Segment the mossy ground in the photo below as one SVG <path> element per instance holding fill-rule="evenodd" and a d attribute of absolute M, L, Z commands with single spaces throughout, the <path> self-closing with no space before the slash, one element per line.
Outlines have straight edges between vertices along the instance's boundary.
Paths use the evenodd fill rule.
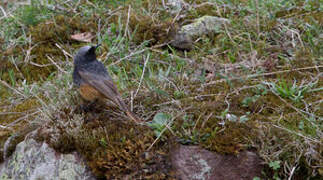
<path fill-rule="evenodd" d="M 56 150 L 63 153 L 68 153 L 76 150 L 84 157 L 88 165 L 92 170 L 95 175 L 99 178 L 114 179 L 118 179 L 126 177 L 133 179 L 143 178 L 148 179 L 172 179 L 174 177 L 168 157 L 168 153 L 171 146 L 171 141 L 167 142 L 158 142 L 150 151 L 146 151 L 154 141 L 154 132 L 147 126 L 138 125 L 132 122 L 127 121 L 127 119 L 111 114 L 111 110 L 103 110 L 102 107 L 91 107 L 91 112 L 82 112 L 76 108 L 73 112 L 68 108 L 61 109 L 59 113 L 55 116 L 53 120 L 38 130 L 38 141 L 45 141 Z"/>
<path fill-rule="evenodd" d="M 39 129 L 39 140 L 43 140 L 59 151 L 64 153 L 76 150 L 84 157 L 94 173 L 99 177 L 108 179 L 115 178 L 123 178 L 170 179 L 174 178 L 168 158 L 170 153 L 169 149 L 174 143 L 197 144 L 209 150 L 225 154 L 236 154 L 243 150 L 252 148 L 257 150 L 268 166 L 264 171 L 264 177 L 269 179 L 289 177 L 294 166 L 293 178 L 318 177 L 322 169 L 318 168 L 322 162 L 322 57 L 322 6 L 314 1 L 247 1 L 243 0 L 229 1 L 186 1 L 191 7 L 182 11 L 177 20 L 165 9 L 160 1 L 145 1 L 89 1 L 78 4 L 72 3 L 68 5 L 58 1 L 59 9 L 53 10 L 48 6 L 34 5 L 17 7 L 16 11 L 7 10 L 13 15 L 0 19 L 0 26 L 5 28 L 0 31 L 0 75 L 1 79 L 0 90 L 0 124 L 6 126 L 13 122 L 13 128 L 1 130 L 0 146 L 11 134 L 23 131 L 23 127 L 35 119 L 42 124 Z M 147 126 L 138 126 L 124 119 L 121 111 L 95 107 L 91 112 L 83 113 L 79 112 L 80 100 L 71 82 L 72 60 L 69 55 L 85 44 L 71 39 L 71 35 L 83 32 L 91 32 L 96 34 L 98 38 L 91 43 L 101 43 L 102 47 L 98 52 L 99 57 L 107 66 L 111 75 L 128 103 L 133 105 L 134 111 L 144 119 L 151 121 L 156 113 L 161 112 L 169 114 L 172 118 L 171 129 L 166 129 L 156 143 L 147 151 L 156 138 L 155 132 Z M 178 28 L 204 15 L 208 15 L 228 18 L 231 22 L 220 34 L 208 34 L 195 40 L 194 47 L 190 52 L 177 50 L 166 45 Z M 273 169 L 269 164 L 280 162 L 279 169 Z M 39 113 L 28 116 L 37 110 Z M 18 122 L 14 121 L 23 118 Z"/>

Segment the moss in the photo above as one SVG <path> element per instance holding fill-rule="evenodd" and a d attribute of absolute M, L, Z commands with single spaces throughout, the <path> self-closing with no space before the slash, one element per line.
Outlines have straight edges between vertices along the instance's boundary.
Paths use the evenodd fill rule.
<path fill-rule="evenodd" d="M 2 115 L 0 121 L 0 123 L 7 124 L 5 123 L 10 123 L 19 118 L 23 116 L 25 112 L 34 110 L 35 109 L 38 107 L 39 107 L 39 103 L 37 99 L 35 98 L 29 98 L 31 99 L 27 99 L 8 108 L 2 109 L 0 109 L 1 112 L 13 112 L 13 114 L 8 113 L 7 115 Z"/>
<path fill-rule="evenodd" d="M 3 148 L 6 140 L 10 137 L 11 133 L 11 131 L 7 130 L 1 130 L 0 135 L 0 146 L 2 147 L 0 151 L 0 161 L 1 163 L 4 159 L 3 158 Z"/>
<path fill-rule="evenodd" d="M 221 127 L 215 126 L 214 127 L 215 122 L 211 120 L 210 120 L 208 124 L 206 125 L 207 127 L 202 132 L 210 135 L 210 136 L 206 141 L 202 143 L 202 146 L 206 148 L 207 149 L 221 153 L 230 154 L 235 153 L 233 154 L 237 154 L 240 150 L 242 150 L 246 148 L 248 143 L 249 143 L 247 139 L 251 138 L 257 134 L 251 130 L 255 128 L 252 124 L 248 124 L 236 122 L 226 122 L 225 128 L 224 126 L 222 130 Z"/>
<path fill-rule="evenodd" d="M 214 151 L 225 154 L 237 153 L 241 150 L 249 146 L 247 145 L 251 142 L 247 140 L 256 135 L 256 131 L 249 131 L 254 128 L 253 122 L 247 123 L 231 122 L 225 119 L 225 126 L 220 125 L 222 120 L 216 117 L 221 114 L 221 112 L 225 110 L 227 106 L 221 99 L 216 101 L 207 99 L 207 102 L 194 103 L 195 108 L 199 110 L 193 112 L 195 119 L 199 118 L 205 121 L 201 121 L 196 125 L 195 125 L 199 135 L 199 139 L 198 142 L 204 147 L 209 150 Z M 234 104 L 231 105 L 232 109 L 231 113 L 235 114 L 240 113 L 239 110 Z M 182 123 L 176 126 L 183 126 L 183 121 Z M 203 109 L 203 112 L 199 111 Z"/>
<path fill-rule="evenodd" d="M 85 32 L 90 32 L 95 33 L 97 29 L 97 25 L 95 19 L 82 19 L 80 16 L 70 17 L 62 15 L 58 15 L 52 20 L 41 23 L 36 26 L 31 28 L 30 33 L 33 43 L 51 42 L 52 43 L 63 43 L 70 42 L 72 41 L 71 36 L 72 35 L 76 33 Z"/>
<path fill-rule="evenodd" d="M 145 152 L 154 140 L 152 132 L 150 129 L 132 125 L 116 123 L 111 123 L 107 129 L 108 137 L 102 137 L 99 141 L 97 140 L 96 148 L 97 152 L 93 154 L 92 151 L 94 147 L 88 146 L 82 146 L 78 149 L 83 151 L 81 152 L 88 158 L 90 167 L 94 170 L 95 173 L 99 175 L 103 170 L 103 174 L 107 179 L 116 178 L 120 178 L 129 175 L 134 178 L 139 177 L 141 173 L 146 176 L 151 176 L 157 179 L 162 179 L 167 176 L 167 169 L 165 173 L 161 168 L 154 172 L 153 167 L 158 163 L 166 163 L 164 162 L 158 162 L 161 155 L 162 158 L 163 151 L 159 152 L 154 149 L 153 152 L 148 152 L 147 156 Z M 87 140 L 91 140 L 91 137 Z M 105 140 L 106 144 L 103 143 Z"/>
<path fill-rule="evenodd" d="M 306 10 L 302 8 L 291 8 L 293 9 L 284 10 L 276 12 L 275 15 L 278 18 L 286 18 L 295 17 L 303 19 L 304 19 L 306 22 L 311 23 L 313 18 L 314 19 L 320 24 L 322 24 L 323 23 L 323 19 L 322 17 L 323 13 L 321 11 L 313 9 L 314 10 Z"/>
<path fill-rule="evenodd" d="M 148 41 L 149 40 L 151 45 L 160 44 L 164 43 L 169 41 L 176 31 L 177 27 L 177 25 L 172 23 L 172 19 L 170 18 L 167 20 L 154 19 L 150 16 L 146 15 L 142 15 L 134 13 L 132 13 L 130 17 L 129 24 L 129 26 L 132 30 L 136 32 L 134 35 L 134 40 L 136 43 L 140 43 L 144 41 Z"/>
<path fill-rule="evenodd" d="M 181 106 L 192 107 L 187 112 L 186 117 L 192 117 L 190 118 L 177 118 L 175 121 L 175 128 L 181 135 L 182 142 L 187 143 L 199 144 L 209 150 L 225 154 L 237 153 L 249 146 L 250 143 L 253 136 L 256 136 L 257 132 L 251 129 L 255 129 L 255 120 L 250 120 L 244 123 L 236 122 L 230 122 L 228 119 L 224 120 L 220 118 L 221 113 L 229 106 L 225 102 L 225 97 L 220 94 L 225 94 L 231 91 L 231 87 L 226 83 L 219 83 L 219 85 L 211 86 L 201 89 L 196 93 L 196 86 L 192 85 L 191 94 L 194 98 L 183 98 L 181 101 Z M 243 115 L 244 109 L 241 105 L 243 97 L 240 93 L 239 96 L 232 96 L 227 99 L 230 104 L 230 108 L 229 113 L 239 116 Z M 225 121 L 225 126 L 221 125 L 221 121 Z M 185 129 L 185 131 L 181 131 L 181 129 Z M 190 134 L 186 133 L 188 132 L 193 132 Z M 244 95 L 246 92 L 243 92 Z"/>
<path fill-rule="evenodd" d="M 93 173 L 99 178 L 114 179 L 121 179 L 125 177 L 129 177 L 135 179 L 144 177 L 148 179 L 166 179 L 171 177 L 170 166 L 167 156 L 168 152 L 168 142 L 162 142 L 156 143 L 150 151 L 147 151 L 148 147 L 152 144 L 155 138 L 153 132 L 150 128 L 125 121 L 119 117 L 114 117 L 103 111 L 98 109 L 82 115 L 89 121 L 81 123 L 81 127 L 65 127 L 55 121 L 65 122 L 74 118 L 70 109 L 62 109 L 55 119 L 39 130 L 39 141 L 45 140 L 52 147 L 61 152 L 66 153 L 75 150 L 79 152 L 86 160 Z"/>
<path fill-rule="evenodd" d="M 21 118 L 27 114 L 24 114 L 28 111 L 33 112 L 31 111 L 39 106 L 37 99 L 33 98 L 25 100 L 24 101 L 8 108 L 3 108 L 7 106 L 3 106 L 6 104 L 1 104 L 2 109 L 0 109 L 0 112 L 13 112 L 13 114 L 10 113 L 6 114 L 1 114 L 0 117 L 0 124 L 7 125 L 13 122 L 19 118 Z M 3 147 L 5 142 L 12 134 L 16 134 L 17 138 L 15 138 L 13 143 L 13 147 L 24 139 L 24 135 L 19 135 L 22 133 L 19 132 L 25 132 L 29 127 L 28 123 L 25 122 L 30 119 L 31 119 L 31 117 L 27 117 L 23 120 L 25 121 L 17 122 L 11 126 L 10 125 L 10 129 L 1 130 L 0 137 L 0 146 Z M 0 162 L 3 156 L 4 155 L 1 155 L 2 151 L 1 154 L 0 152 L 1 157 Z M 7 102 L 3 102 L 1 103 L 5 103 Z"/>
<path fill-rule="evenodd" d="M 314 58 L 311 52 L 309 52 L 309 48 L 308 50 L 298 51 L 296 53 L 295 61 L 294 59 L 291 63 L 294 68 L 298 68 L 309 67 L 316 65 L 315 64 Z M 296 73 L 298 72 L 293 72 Z M 299 74 L 298 76 L 300 76 Z M 301 76 L 303 76 L 302 74 Z"/>
<path fill-rule="evenodd" d="M 290 112 L 292 113 L 285 113 L 281 119 L 280 124 L 285 127 L 292 131 L 297 132 L 301 131 L 303 134 L 314 138 L 317 132 L 317 125 L 313 125 L 313 122 L 311 122 L 306 119 L 295 112 Z M 297 136 L 294 138 L 298 138 Z"/>
<path fill-rule="evenodd" d="M 72 17 L 59 15 L 52 19 L 38 24 L 38 25 L 30 27 L 29 31 L 27 35 L 31 37 L 32 43 L 31 45 L 20 47 L 14 47 L 9 49 L 4 52 L 3 61 L 1 62 L 6 62 L 1 66 L 0 70 L 2 73 L 2 79 L 9 81 L 9 75 L 5 69 L 10 69 L 14 70 L 17 80 L 26 80 L 29 82 L 44 80 L 52 73 L 57 70 L 47 56 L 50 56 L 55 61 L 64 61 L 65 57 L 63 53 L 55 44 L 71 44 L 69 45 L 63 45 L 62 48 L 68 48 L 71 46 L 77 48 L 83 45 L 71 39 L 71 35 L 84 32 L 96 32 L 97 26 L 95 19 L 84 19 L 79 16 Z M 18 71 L 14 64 L 9 61 L 9 57 L 12 57 L 16 59 L 16 64 L 19 70 Z M 28 55 L 24 50 L 30 50 L 28 57 L 23 57 Z M 34 65 L 27 61 L 33 61 Z"/>
<path fill-rule="evenodd" d="M 208 15 L 209 16 L 217 16 L 221 15 L 219 13 L 220 13 L 223 13 L 222 9 L 219 9 L 219 12 L 218 14 L 216 7 L 212 4 L 211 4 L 207 1 L 195 1 L 196 5 L 196 8 L 192 8 L 188 14 L 186 18 L 186 22 L 188 20 L 192 20 L 200 17 Z"/>

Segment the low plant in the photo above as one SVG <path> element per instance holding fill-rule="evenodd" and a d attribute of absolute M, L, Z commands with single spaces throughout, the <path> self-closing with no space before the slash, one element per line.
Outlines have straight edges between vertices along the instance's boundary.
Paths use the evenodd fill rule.
<path fill-rule="evenodd" d="M 279 80 L 277 83 L 273 82 L 265 82 L 264 84 L 268 85 L 270 90 L 277 95 L 278 95 L 283 98 L 289 99 L 295 102 L 299 102 L 303 99 L 305 94 L 311 90 L 316 84 L 317 82 L 312 83 L 312 82 L 305 84 L 301 85 L 297 85 L 297 81 L 295 80 L 294 79 L 293 83 L 289 83 L 284 80 Z"/>

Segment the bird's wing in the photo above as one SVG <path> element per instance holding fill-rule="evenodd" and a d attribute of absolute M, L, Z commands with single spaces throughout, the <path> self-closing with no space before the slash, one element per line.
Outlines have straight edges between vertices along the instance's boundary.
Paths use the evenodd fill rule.
<path fill-rule="evenodd" d="M 120 109 L 126 111 L 128 111 L 128 109 L 126 105 L 122 99 L 116 87 L 113 83 L 111 78 L 106 76 L 100 75 L 93 73 L 85 71 L 79 71 L 79 73 L 82 79 L 87 83 L 93 87 L 101 93 L 108 99 L 119 105 Z"/>

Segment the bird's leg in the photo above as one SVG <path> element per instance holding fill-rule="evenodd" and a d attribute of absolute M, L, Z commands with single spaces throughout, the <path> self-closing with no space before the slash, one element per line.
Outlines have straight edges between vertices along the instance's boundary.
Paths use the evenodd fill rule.
<path fill-rule="evenodd" d="M 94 110 L 95 110 L 95 105 L 97 104 L 97 100 L 93 101 L 89 102 L 91 101 L 86 101 L 82 99 L 78 109 L 77 108 L 77 112 L 86 113 L 90 112 Z"/>

